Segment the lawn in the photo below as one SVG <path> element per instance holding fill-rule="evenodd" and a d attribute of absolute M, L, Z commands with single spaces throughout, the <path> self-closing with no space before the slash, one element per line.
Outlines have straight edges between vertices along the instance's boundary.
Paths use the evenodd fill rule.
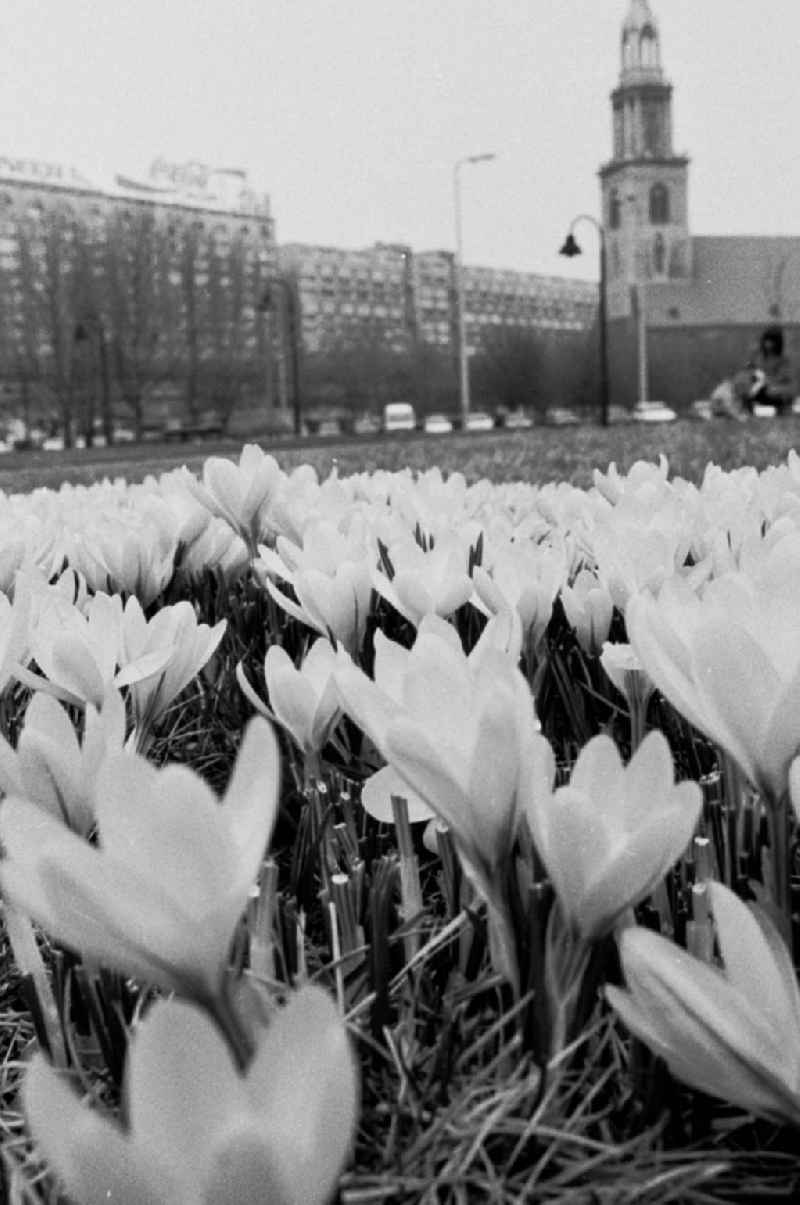
<path fill-rule="evenodd" d="M 594 467 L 605 468 L 613 460 L 622 471 L 639 459 L 655 460 L 661 452 L 669 458 L 671 472 L 698 483 L 709 461 L 729 470 L 748 465 L 759 469 L 784 461 L 790 448 L 800 447 L 800 415 L 778 420 L 752 420 L 746 423 L 679 421 L 669 425 L 623 424 L 604 429 L 594 425 L 566 428 L 541 427 L 521 432 L 438 436 L 384 437 L 374 440 L 320 441 L 264 443 L 285 470 L 310 462 L 324 477 L 335 463 L 342 475 L 378 469 L 396 470 L 406 467 L 419 471 L 437 465 L 447 472 L 459 470 L 471 481 L 486 477 L 492 480 L 568 481 L 580 487 L 590 486 Z M 183 446 L 146 444 L 138 446 L 56 453 L 18 453 L 4 457 L 0 465 L 0 489 L 6 492 L 24 492 L 41 487 L 57 488 L 62 482 L 87 484 L 108 477 L 136 481 L 184 463 L 197 472 L 208 455 L 238 456 L 242 442 L 230 440 Z"/>

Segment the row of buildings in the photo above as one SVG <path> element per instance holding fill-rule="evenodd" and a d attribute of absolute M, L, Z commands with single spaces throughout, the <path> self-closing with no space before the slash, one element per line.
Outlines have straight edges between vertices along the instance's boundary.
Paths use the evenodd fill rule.
<path fill-rule="evenodd" d="M 620 33 L 620 74 L 611 96 L 612 156 L 599 167 L 601 224 L 606 250 L 606 302 L 612 401 L 627 405 L 648 394 L 682 407 L 710 391 L 722 373 L 735 371 L 747 358 L 760 330 L 770 322 L 784 325 L 789 354 L 800 354 L 800 237 L 695 236 L 690 229 L 688 156 L 673 147 L 672 86 L 663 71 L 659 27 L 648 0 L 629 0 Z M 63 165 L 0 156 L 0 274 L 13 301 L 15 274 L 19 275 L 20 226 L 36 227 L 55 211 L 87 226 L 100 225 L 111 216 L 150 213 L 174 236 L 176 304 L 180 305 L 181 231 L 198 231 L 210 255 L 235 241 L 247 255 L 249 292 L 242 312 L 249 325 L 242 347 L 277 351 L 279 395 L 286 396 L 288 290 L 265 290 L 277 277 L 290 282 L 299 345 L 307 355 L 370 342 L 400 352 L 422 344 L 456 352 L 457 273 L 452 252 L 381 243 L 359 250 L 277 242 L 269 198 L 250 189 L 244 172 L 157 160 L 144 180 L 118 175 L 105 182 L 94 181 Z M 597 318 L 598 289 L 594 283 L 466 265 L 462 271 L 466 347 L 474 353 L 497 331 L 507 328 L 592 334 Z M 284 320 L 271 321 L 275 309 Z"/>
<path fill-rule="evenodd" d="M 415 252 L 410 246 L 382 243 L 356 250 L 297 243 L 278 245 L 268 197 L 250 188 L 244 171 L 216 170 L 198 163 L 171 163 L 158 158 L 144 180 L 118 174 L 108 181 L 93 181 L 69 166 L 0 156 L 0 274 L 11 287 L 20 270 L 20 229 L 41 230 L 55 213 L 88 229 L 101 227 L 109 219 L 149 213 L 172 236 L 191 228 L 219 252 L 235 242 L 242 247 L 253 270 L 253 294 L 245 308 L 250 346 L 257 342 L 264 283 L 279 277 L 290 282 L 295 293 L 299 342 L 305 354 L 323 353 L 347 345 L 378 344 L 398 352 L 410 351 L 420 342 L 456 352 L 457 275 L 453 252 L 441 250 Z M 467 265 L 463 270 L 465 335 L 470 351 L 477 351 L 498 328 L 590 332 L 597 313 L 597 285 L 589 282 Z M 273 336 L 279 351 L 286 341 L 285 322 L 274 321 Z M 176 282 L 180 274 L 181 238 L 163 244 L 174 249 Z M 278 311 L 284 310 L 282 290 L 274 290 Z"/>

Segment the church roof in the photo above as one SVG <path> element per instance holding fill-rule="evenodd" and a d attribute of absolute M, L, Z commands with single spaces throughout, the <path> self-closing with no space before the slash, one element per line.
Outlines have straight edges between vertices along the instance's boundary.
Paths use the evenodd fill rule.
<path fill-rule="evenodd" d="M 800 236 L 697 236 L 692 238 L 693 272 L 689 280 L 650 285 L 647 291 L 648 324 L 652 326 L 764 325 L 772 321 L 800 324 Z"/>
<path fill-rule="evenodd" d="M 623 24 L 623 37 L 627 31 L 637 31 L 649 26 L 655 31 L 657 27 L 657 23 L 650 9 L 648 0 L 631 0 L 626 18 Z"/>

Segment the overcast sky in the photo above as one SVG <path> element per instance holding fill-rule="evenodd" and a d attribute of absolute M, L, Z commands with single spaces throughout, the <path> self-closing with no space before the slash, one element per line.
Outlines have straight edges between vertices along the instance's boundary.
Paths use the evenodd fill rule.
<path fill-rule="evenodd" d="M 585 259 L 569 262 L 555 254 L 574 214 L 599 211 L 597 169 L 611 151 L 610 92 L 619 74 L 619 35 L 628 0 L 2 0 L 0 7 L 0 154 L 59 161 L 93 171 L 143 173 L 156 156 L 246 168 L 252 184 L 270 193 L 279 239 L 353 247 L 398 240 L 420 249 L 454 246 L 452 169 L 459 156 L 492 150 L 498 160 L 465 169 L 463 180 L 464 258 L 471 263 L 588 277 L 596 275 L 597 245 L 588 231 Z M 690 154 L 690 221 L 694 233 L 800 233 L 800 0 L 774 0 L 764 7 L 742 0 L 651 0 L 661 34 L 662 62 L 674 87 L 675 150 Z"/>

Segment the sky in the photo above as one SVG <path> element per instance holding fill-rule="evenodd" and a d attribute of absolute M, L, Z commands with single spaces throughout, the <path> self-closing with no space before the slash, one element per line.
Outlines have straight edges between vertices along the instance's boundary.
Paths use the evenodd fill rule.
<path fill-rule="evenodd" d="M 157 156 L 246 169 L 251 185 L 270 194 L 278 240 L 361 248 L 377 241 L 408 243 L 416 250 L 454 247 L 453 166 L 464 155 L 493 152 L 495 161 L 467 166 L 461 175 L 464 262 L 550 274 L 597 278 L 597 237 L 587 228 L 585 255 L 571 262 L 556 254 L 573 216 L 586 212 L 599 216 L 598 168 L 611 154 L 610 92 L 619 79 L 620 31 L 629 0 L 2 0 L 0 7 L 0 154 L 58 162 L 108 177 L 115 172 L 142 175 Z M 663 67 L 673 86 L 674 150 L 690 154 L 689 223 L 694 234 L 800 234 L 800 2 L 775 0 L 763 9 L 745 0 L 650 0 L 660 31 Z"/>

